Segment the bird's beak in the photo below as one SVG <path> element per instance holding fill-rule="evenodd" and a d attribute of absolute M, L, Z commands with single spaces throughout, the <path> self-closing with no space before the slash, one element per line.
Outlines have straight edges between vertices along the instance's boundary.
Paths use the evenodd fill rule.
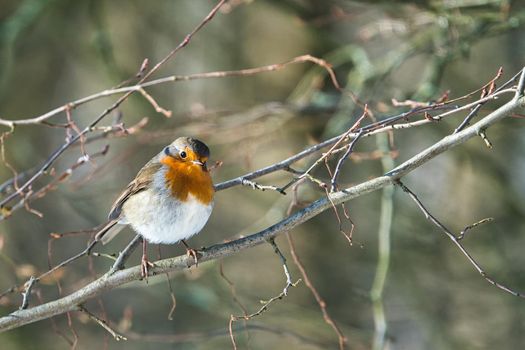
<path fill-rule="evenodd" d="M 206 164 L 198 160 L 193 160 L 192 163 L 197 165 L 202 166 Z"/>

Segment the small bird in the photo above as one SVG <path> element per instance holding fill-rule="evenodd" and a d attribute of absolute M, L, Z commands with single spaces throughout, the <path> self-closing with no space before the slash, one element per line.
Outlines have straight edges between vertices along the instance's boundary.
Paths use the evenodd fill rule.
<path fill-rule="evenodd" d="M 185 246 L 189 255 L 197 261 L 197 255 L 194 249 L 189 248 L 184 240 L 200 232 L 210 217 L 213 208 L 214 188 L 211 177 L 206 164 L 210 154 L 209 148 L 202 142 L 196 139 L 188 137 L 180 137 L 165 148 L 145 165 L 113 204 L 109 214 L 109 221 L 97 234 L 95 240 L 99 240 L 105 244 L 115 236 L 125 225 L 129 225 L 139 234 L 143 237 L 143 253 L 141 265 L 142 276 L 148 278 L 148 267 L 154 265 L 148 261 L 147 254 L 146 241 L 153 243 L 172 244 L 182 242 Z"/>

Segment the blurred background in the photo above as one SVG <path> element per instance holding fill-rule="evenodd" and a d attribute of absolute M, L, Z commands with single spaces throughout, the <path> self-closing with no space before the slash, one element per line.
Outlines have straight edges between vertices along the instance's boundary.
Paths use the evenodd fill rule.
<path fill-rule="evenodd" d="M 282 62 L 308 53 L 332 63 L 341 85 L 369 103 L 377 119 L 405 111 L 406 107 L 393 107 L 390 99 L 433 102 L 446 93 L 455 98 L 481 87 L 503 67 L 506 80 L 525 64 L 525 6 L 521 1 L 499 0 L 370 1 L 312 0 L 249 1 L 231 0 L 178 55 L 155 74 L 153 78 L 247 68 Z M 334 88 L 323 69 L 306 62 L 261 75 L 162 84 L 146 89 L 162 108 L 172 111 L 170 119 L 156 111 L 144 97 L 136 93 L 99 124 L 106 127 L 120 121 L 135 132 L 128 134 L 95 132 L 89 136 L 103 135 L 85 145 L 88 153 L 97 153 L 109 145 L 108 153 L 74 170 L 72 177 L 30 204 L 42 217 L 22 208 L 0 223 L 0 291 L 23 284 L 27 279 L 83 249 L 89 237 L 81 234 L 50 241 L 50 234 L 88 229 L 103 222 L 113 201 L 145 162 L 179 135 L 192 135 L 205 141 L 212 149 L 212 160 L 224 163 L 212 173 L 216 184 L 286 158 L 313 144 L 345 131 L 363 112 L 351 99 Z M 384 344 L 375 343 L 376 348 L 401 349 L 519 349 L 524 342 L 525 302 L 488 284 L 443 234 L 426 220 L 409 197 L 397 190 L 389 200 L 389 192 L 368 194 L 346 204 L 354 225 L 352 246 L 341 233 L 333 211 L 328 211 L 292 231 L 297 254 L 352 350 L 374 347 L 374 317 L 380 318 L 381 300 L 387 327 Z M 136 74 L 146 57 L 152 66 L 170 52 L 214 6 L 214 1 L 122 1 L 0 0 L 0 118 L 17 119 L 37 116 L 71 101 L 118 85 Z M 167 319 L 173 302 L 165 275 L 128 285 L 87 304 L 90 311 L 109 320 L 115 329 L 128 336 L 128 342 L 117 342 L 84 315 L 71 314 L 71 327 L 65 315 L 0 334 L 1 349 L 94 349 L 232 349 L 227 330 L 230 315 L 244 314 L 234 297 L 250 312 L 256 312 L 262 301 L 281 293 L 285 280 L 280 261 L 270 245 L 262 245 L 220 261 L 211 262 L 171 276 L 171 284 L 177 303 L 172 320 Z M 494 222 L 476 228 L 463 243 L 491 276 L 519 291 L 525 290 L 524 224 L 525 176 L 523 120 L 510 117 L 487 131 L 495 149 L 489 149 L 477 138 L 438 157 L 403 180 L 441 221 L 455 232 L 483 218 L 494 217 Z M 243 349 L 296 349 L 338 348 L 338 337 L 324 319 L 315 298 L 303 282 L 264 313 L 246 323 L 236 322 L 236 344 Z M 217 193 L 214 213 L 202 233 L 189 241 L 192 247 L 207 246 L 260 230 L 283 218 L 293 198 L 271 191 L 255 191 L 248 187 L 236 187 Z M 452 132 L 465 115 L 459 115 L 441 122 L 396 132 L 390 145 L 385 136 L 367 138 L 358 143 L 353 159 L 344 166 L 339 184 L 344 187 L 379 175 Z M 6 161 L 21 174 L 42 164 L 67 136 L 64 128 L 41 125 L 20 126 L 4 138 Z M 71 293 L 108 269 L 112 261 L 101 256 L 77 261 L 35 287 L 31 305 Z M 393 214 L 383 235 L 391 244 L 391 257 L 382 256 L 381 267 L 389 266 L 382 298 L 373 303 L 370 295 L 379 261 L 378 246 L 380 212 L 392 204 Z M 71 117 L 80 128 L 87 125 L 119 96 L 112 96 L 87 103 L 71 111 Z M 71 147 L 54 166 L 55 174 L 62 174 L 83 155 L 80 147 Z M 128 229 L 108 245 L 95 250 L 101 253 L 118 253 L 134 235 Z M 18 308 L 21 301 L 20 293 L 8 293 L 0 299 L 2 316 Z M 305 184 L 298 189 L 299 200 L 309 202 L 325 194 L 314 185 Z M 276 240 L 287 259 L 294 280 L 302 276 L 292 260 L 286 238 Z M 256 180 L 262 184 L 285 185 L 291 174 L 279 173 Z M 182 246 L 161 246 L 162 258 L 185 253 Z M 2 162 L 0 180 L 12 179 L 12 171 Z M 49 120 L 56 125 L 67 122 L 64 112 Z M 51 173 L 34 185 L 36 190 L 54 179 Z M 311 157 L 294 166 L 304 170 L 316 159 Z M 314 175 L 325 181 L 330 178 L 322 166 Z M 482 117 L 500 104 L 488 104 L 480 113 Z M 139 263 L 137 251 L 127 265 Z M 158 249 L 152 248 L 150 255 L 158 258 Z"/>

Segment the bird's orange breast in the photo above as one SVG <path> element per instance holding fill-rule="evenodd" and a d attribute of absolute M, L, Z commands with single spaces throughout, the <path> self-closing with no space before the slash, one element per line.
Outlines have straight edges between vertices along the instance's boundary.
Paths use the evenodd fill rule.
<path fill-rule="evenodd" d="M 160 162 L 168 167 L 165 177 L 169 187 L 174 197 L 181 201 L 187 201 L 189 193 L 192 195 L 200 202 L 207 205 L 213 200 L 214 189 L 210 174 L 199 165 L 188 162 L 180 161 L 169 156 L 163 158 Z"/>

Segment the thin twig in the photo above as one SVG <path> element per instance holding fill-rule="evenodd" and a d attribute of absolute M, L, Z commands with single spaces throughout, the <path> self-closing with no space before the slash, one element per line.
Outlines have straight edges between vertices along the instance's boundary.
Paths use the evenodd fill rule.
<path fill-rule="evenodd" d="M 347 339 L 342 332 L 335 321 L 330 315 L 327 310 L 326 303 L 321 296 L 311 281 L 308 275 L 304 266 L 300 260 L 296 252 L 295 246 L 292 238 L 288 230 L 285 234 L 290 248 L 290 252 L 295 264 L 301 273 L 303 279 L 306 285 L 312 293 L 322 312 L 324 321 L 332 328 L 337 335 L 339 343 L 339 349 L 342 350 L 344 349 L 346 345 Z"/>
<path fill-rule="evenodd" d="M 340 173 L 342 166 L 350 154 L 352 153 L 355 146 L 357 142 L 361 137 L 363 134 L 363 130 L 361 129 L 356 135 L 354 139 L 352 141 L 347 147 L 347 148 L 346 152 L 342 155 L 338 161 L 333 175 L 331 179 L 331 192 L 335 191 L 337 188 L 337 179 Z"/>
<path fill-rule="evenodd" d="M 63 261 L 49 270 L 37 277 L 36 280 L 39 281 L 43 278 L 51 274 L 57 270 L 84 256 L 89 255 L 93 247 L 96 245 L 97 241 L 92 240 L 84 250 L 77 254 Z"/>
<path fill-rule="evenodd" d="M 362 115 L 358 119 L 345 133 L 343 133 L 327 152 L 326 152 L 311 165 L 299 178 L 302 178 L 309 174 L 316 167 L 322 162 L 332 155 L 332 152 L 343 142 L 349 138 L 356 138 L 361 136 L 364 130 L 359 128 L 361 122 L 364 118 L 368 116 L 367 106 L 365 105 Z"/>
<path fill-rule="evenodd" d="M 28 211 L 41 217 L 44 215 L 36 212 L 33 209 L 29 208 L 29 204 L 36 199 L 43 198 L 47 193 L 56 189 L 60 183 L 62 183 L 69 179 L 75 170 L 87 163 L 88 161 L 97 157 L 104 156 L 107 154 L 109 147 L 107 144 L 101 151 L 96 152 L 91 155 L 87 154 L 78 158 L 77 161 L 70 166 L 59 175 L 55 176 L 49 183 L 36 190 L 32 190 L 30 185 L 27 192 L 25 192 L 23 198 L 18 202 L 8 209 L 4 206 L 4 210 L 0 212 L 0 221 L 5 219 L 18 209 L 25 207 Z M 19 174 L 16 178 L 20 178 Z"/>
<path fill-rule="evenodd" d="M 172 115 L 172 111 L 167 110 L 161 107 L 160 106 L 151 95 L 146 92 L 143 88 L 139 88 L 138 90 L 143 96 L 154 108 L 156 112 L 163 114 L 166 118 L 170 118 Z"/>
<path fill-rule="evenodd" d="M 500 78 L 503 73 L 503 69 L 504 68 L 500 67 L 495 77 L 481 88 L 482 92 L 482 97 L 493 94 L 494 92 L 498 92 L 504 88 L 502 86 L 494 91 L 495 82 Z M 477 115 L 484 103 L 480 103 L 476 105 L 462 122 L 454 131 L 454 134 L 462 130 L 469 125 L 470 121 Z"/>
<path fill-rule="evenodd" d="M 482 224 L 489 223 L 487 222 L 491 222 L 495 219 L 490 217 L 481 220 L 465 227 L 456 238 L 459 241 L 463 239 L 468 231 Z"/>
<path fill-rule="evenodd" d="M 79 338 L 78 334 L 73 324 L 73 320 L 71 316 L 71 312 L 68 312 L 66 313 L 68 328 L 73 335 L 73 341 L 71 345 L 71 350 L 75 350 L 76 349 L 78 344 Z M 61 282 L 57 281 L 57 285 L 60 285 L 60 283 Z"/>
<path fill-rule="evenodd" d="M 60 330 L 56 323 L 55 318 L 50 318 L 51 327 L 52 327 L 54 333 L 64 340 L 71 348 L 75 342 L 69 338 L 64 332 Z M 37 290 L 35 293 L 38 299 L 41 304 L 44 302 L 41 293 Z"/>
<path fill-rule="evenodd" d="M 37 280 L 32 276 L 31 276 L 29 280 L 25 283 L 24 290 L 22 293 L 23 298 L 22 303 L 19 309 L 21 310 L 26 309 L 29 305 L 29 299 L 32 289 L 34 285 Z"/>
<path fill-rule="evenodd" d="M 229 321 L 228 328 L 231 344 L 232 342 L 233 350 L 237 350 L 237 345 L 235 339 L 235 337 L 233 331 L 233 324 L 236 320 L 234 314 L 230 315 L 230 319 Z"/>
<path fill-rule="evenodd" d="M 243 179 L 241 184 L 244 186 L 248 186 L 255 190 L 259 190 L 263 191 L 268 190 L 272 190 L 278 192 L 283 195 L 286 195 L 286 192 L 282 189 L 278 187 L 271 185 L 261 185 L 253 181 L 245 179 Z"/>
<path fill-rule="evenodd" d="M 445 226 L 434 216 L 427 209 L 422 203 L 416 195 L 401 182 L 399 180 L 395 183 L 402 188 L 404 192 L 408 194 L 411 197 L 428 220 L 441 229 L 444 234 L 456 245 L 461 252 L 468 260 L 471 264 L 484 279 L 491 284 L 500 289 L 515 296 L 522 298 L 525 298 L 525 294 L 516 291 L 498 282 L 489 276 L 464 247 L 453 233 Z"/>
<path fill-rule="evenodd" d="M 108 274 L 112 274 L 119 270 L 123 268 L 125 263 L 132 253 L 136 248 L 142 241 L 143 240 L 142 236 L 138 235 L 136 235 L 133 239 L 119 254 L 113 265 L 109 271 L 108 270 Z"/>
<path fill-rule="evenodd" d="M 123 340 L 127 340 L 128 339 L 124 336 L 119 334 L 109 326 L 106 322 L 87 310 L 84 306 L 80 305 L 77 310 L 87 315 L 90 319 L 94 321 L 102 327 L 113 336 L 113 338 L 117 341 Z"/>
<path fill-rule="evenodd" d="M 241 302 L 238 297 L 235 285 L 226 275 L 224 271 L 222 259 L 219 263 L 219 273 L 222 279 L 226 281 L 226 282 L 229 286 L 233 301 L 236 303 L 243 312 L 245 316 L 249 314 L 246 308 Z"/>
<path fill-rule="evenodd" d="M 234 321 L 241 319 L 248 320 L 260 315 L 264 312 L 267 311 L 269 306 L 275 301 L 280 300 L 284 297 L 288 295 L 289 287 L 295 287 L 301 281 L 300 279 L 295 282 L 292 282 L 290 273 L 286 263 L 286 260 L 282 254 L 272 238 L 267 241 L 274 247 L 274 252 L 278 255 L 281 260 L 283 267 L 286 279 L 286 283 L 284 288 L 282 292 L 275 296 L 267 300 L 261 300 L 262 306 L 258 310 L 251 314 L 239 316 L 234 316 Z"/>
<path fill-rule="evenodd" d="M 218 71 L 201 73 L 186 75 L 173 75 L 141 83 L 140 82 L 135 85 L 106 90 L 68 103 L 39 116 L 30 118 L 12 120 L 0 119 L 0 125 L 10 126 L 27 125 L 48 124 L 47 119 L 64 112 L 68 109 L 72 109 L 92 101 L 105 97 L 133 92 L 146 93 L 148 100 L 158 112 L 165 114 L 171 111 L 160 110 L 160 106 L 148 95 L 144 89 L 149 87 L 168 83 L 208 79 L 231 77 L 243 77 L 255 75 L 267 72 L 272 72 L 284 69 L 291 65 L 308 62 L 313 63 L 322 67 L 328 72 L 336 89 L 341 89 L 337 80 L 334 72 L 329 63 L 322 59 L 309 55 L 301 55 L 282 63 L 272 64 L 258 67 L 231 71 Z M 65 124 L 60 127 L 66 127 L 69 125 Z"/>
<path fill-rule="evenodd" d="M 514 98 L 516 100 L 518 100 L 520 98 L 524 97 L 525 87 L 525 68 L 523 68 L 519 76 L 520 76 L 518 83 L 518 84 Z"/>
<path fill-rule="evenodd" d="M 284 297 L 288 295 L 288 291 L 290 287 L 294 287 L 296 284 L 300 282 L 300 280 L 294 283 L 292 281 L 291 275 L 289 271 L 286 259 L 275 242 L 275 241 L 276 240 L 272 239 L 268 242 L 273 246 L 274 250 L 275 253 L 280 257 L 285 275 L 286 277 L 286 284 L 283 290 Z"/>
<path fill-rule="evenodd" d="M 261 300 L 262 306 L 255 312 L 251 314 L 247 314 L 243 307 L 244 315 L 239 316 L 231 315 L 228 328 L 230 332 L 230 338 L 234 349 L 238 348 L 237 347 L 233 331 L 233 323 L 239 320 L 243 320 L 247 321 L 262 314 L 263 312 L 267 311 L 269 306 L 274 302 L 288 296 L 288 292 L 290 287 L 295 287 L 301 281 L 300 279 L 295 282 L 296 283 L 292 282 L 291 276 L 284 256 L 278 247 L 273 238 L 270 238 L 268 241 L 272 246 L 274 248 L 274 252 L 278 255 L 282 263 L 283 268 L 286 279 L 286 284 L 281 293 L 267 300 Z"/>
<path fill-rule="evenodd" d="M 230 293 L 231 291 L 233 301 L 239 306 L 243 313 L 243 316 L 248 316 L 248 312 L 246 308 L 240 301 L 237 295 L 235 284 L 228 278 L 224 272 L 222 259 L 219 263 L 219 273 L 222 279 L 226 281 L 230 288 Z M 234 349 L 238 348 L 237 347 L 233 331 L 233 324 L 236 320 L 234 315 L 231 313 L 228 325 L 228 329 L 230 340 Z M 247 320 L 243 318 L 243 327 L 247 332 Z"/>

